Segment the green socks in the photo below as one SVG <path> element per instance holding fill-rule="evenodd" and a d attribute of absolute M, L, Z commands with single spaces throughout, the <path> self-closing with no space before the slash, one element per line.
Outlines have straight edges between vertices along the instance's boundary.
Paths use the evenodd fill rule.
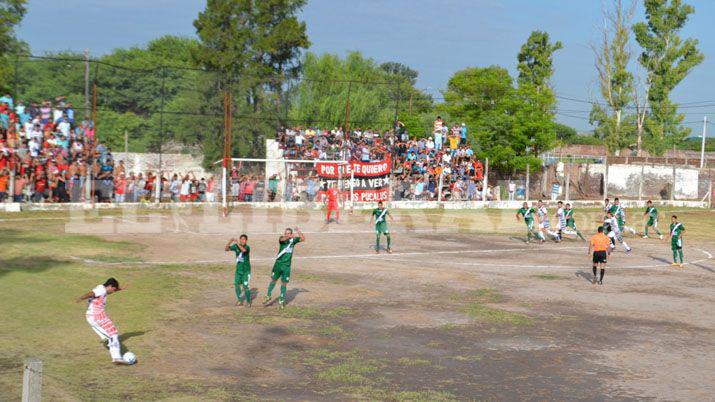
<path fill-rule="evenodd" d="M 678 252 L 680 260 L 681 265 L 684 261 L 683 260 L 683 253 L 682 249 L 679 249 Z"/>
<path fill-rule="evenodd" d="M 250 289 L 249 287 L 245 287 L 244 290 L 246 300 L 249 304 L 252 302 Z"/>
<path fill-rule="evenodd" d="M 270 297 L 271 297 L 272 292 L 275 286 L 275 282 L 271 282 L 269 285 L 267 292 L 267 296 Z"/>
<path fill-rule="evenodd" d="M 389 234 L 386 234 L 387 242 L 387 248 L 390 249 L 391 247 L 391 238 Z"/>
<path fill-rule="evenodd" d="M 376 250 L 379 250 L 380 248 L 380 236 L 379 232 L 376 236 Z"/>
<path fill-rule="evenodd" d="M 676 263 L 678 262 L 678 250 L 673 250 L 673 262 Z"/>
<path fill-rule="evenodd" d="M 287 287 L 286 285 L 282 284 L 280 287 L 280 300 L 285 300 Z"/>
<path fill-rule="evenodd" d="M 237 299 L 239 302 L 243 302 L 243 299 L 241 295 L 241 289 L 239 285 L 235 285 L 235 291 Z"/>
<path fill-rule="evenodd" d="M 582 236 L 581 232 L 577 230 L 576 232 L 578 236 L 580 239 L 585 241 L 586 239 Z"/>

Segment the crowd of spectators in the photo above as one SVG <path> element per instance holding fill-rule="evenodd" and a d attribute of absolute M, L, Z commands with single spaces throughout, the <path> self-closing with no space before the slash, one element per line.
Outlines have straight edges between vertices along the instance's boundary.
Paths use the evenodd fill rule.
<path fill-rule="evenodd" d="M 76 121 L 73 105 L 62 97 L 37 103 L 13 99 L 8 93 L 0 98 L 0 202 L 10 199 L 16 202 L 83 202 L 92 199 L 99 202 L 135 202 L 155 200 L 158 192 L 162 200 L 187 202 L 215 200 L 219 185 L 214 178 L 197 177 L 192 173 L 164 174 L 159 181 L 155 172 L 129 173 L 121 160 L 116 163 L 110 147 L 96 140 L 92 121 Z M 321 160 L 392 161 L 392 200 L 476 200 L 491 196 L 491 188 L 484 190 L 482 184 L 484 167 L 467 141 L 467 128 L 465 124 L 447 124 L 438 116 L 433 125 L 432 135 L 422 138 L 413 137 L 399 121 L 388 131 L 352 129 L 346 134 L 342 128 L 322 129 L 315 127 L 280 128 L 276 134 L 284 159 Z M 233 166 L 230 172 L 230 196 L 232 201 L 313 201 L 321 188 L 320 180 L 307 164 L 294 166 L 294 170 L 307 170 L 282 177 L 277 174 L 266 179 L 262 168 L 248 174 Z"/>
<path fill-rule="evenodd" d="M 374 130 L 351 129 L 346 136 L 342 127 L 330 130 L 311 127 L 279 128 L 276 137 L 286 159 L 321 160 L 337 160 L 378 161 L 390 158 L 393 164 L 392 177 L 394 200 L 437 200 L 440 196 L 442 200 L 480 200 L 485 196 L 490 200 L 494 196 L 492 188 L 483 189 L 484 166 L 468 143 L 467 127 L 464 123 L 448 125 L 439 115 L 434 122 L 431 136 L 420 138 L 411 135 L 399 121 L 393 129 L 382 132 Z"/>
<path fill-rule="evenodd" d="M 123 160 L 116 163 L 109 146 L 95 140 L 95 131 L 91 121 L 76 122 L 74 106 L 63 97 L 36 103 L 25 103 L 6 94 L 0 98 L 0 202 L 10 199 L 15 202 L 83 202 L 92 199 L 99 202 L 132 202 L 147 201 L 156 197 L 157 175 L 153 172 L 137 173 L 127 172 Z M 213 177 L 199 179 L 191 174 L 179 175 L 161 177 L 160 196 L 177 201 L 200 201 L 213 199 L 215 188 Z"/>

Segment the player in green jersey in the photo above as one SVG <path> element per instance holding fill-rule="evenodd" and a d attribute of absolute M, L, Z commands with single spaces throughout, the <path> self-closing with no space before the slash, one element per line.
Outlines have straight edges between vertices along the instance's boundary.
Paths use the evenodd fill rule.
<path fill-rule="evenodd" d="M 227 251 L 234 251 L 236 255 L 236 264 L 234 282 L 235 291 L 237 299 L 236 304 L 238 306 L 242 306 L 244 302 L 242 294 L 242 288 L 245 295 L 246 305 L 250 307 L 252 302 L 249 284 L 251 272 L 250 261 L 250 248 L 247 243 L 247 234 L 242 234 L 238 241 L 234 238 L 230 239 L 224 250 Z"/>
<path fill-rule="evenodd" d="M 644 226 L 644 234 L 643 238 L 646 239 L 648 238 L 648 228 L 651 227 L 653 228 L 661 240 L 664 238 L 662 234 L 657 227 L 658 223 L 658 211 L 653 205 L 652 201 L 648 200 L 646 204 L 646 210 L 644 213 L 644 219 L 647 218 L 647 222 Z"/>
<path fill-rule="evenodd" d="M 625 210 L 621 204 L 619 198 L 614 198 L 614 205 L 611 210 L 616 218 L 620 229 L 621 233 L 630 232 L 634 235 L 636 234 L 636 230 L 626 225 L 626 217 Z"/>
<path fill-rule="evenodd" d="M 580 231 L 577 229 L 573 213 L 574 213 L 570 203 L 566 203 L 563 213 L 566 220 L 566 227 L 574 230 L 579 238 L 584 241 L 586 240 L 582 235 Z"/>
<path fill-rule="evenodd" d="M 289 228 L 285 230 L 284 235 L 279 238 L 279 250 L 272 270 L 271 279 L 263 305 L 266 306 L 271 303 L 271 295 L 278 279 L 280 278 L 281 282 L 279 302 L 279 308 L 285 308 L 285 301 L 287 286 L 290 280 L 292 256 L 295 245 L 305 241 L 305 236 L 296 226 L 295 230 L 298 236 L 294 236 L 293 229 Z"/>
<path fill-rule="evenodd" d="M 375 250 L 377 254 L 379 254 L 380 246 L 380 240 L 381 234 L 385 233 L 384 234 L 387 240 L 387 246 L 386 250 L 388 253 L 392 253 L 391 244 L 391 238 L 389 230 L 387 224 L 387 220 L 388 216 L 393 222 L 394 219 L 387 209 L 383 207 L 383 202 L 379 200 L 377 208 L 373 210 L 370 219 L 370 223 L 374 217 L 375 220 L 376 240 Z"/>
<path fill-rule="evenodd" d="M 684 226 L 678 220 L 676 215 L 672 215 L 670 229 L 671 247 L 673 254 L 673 258 L 674 262 L 671 264 L 674 266 L 678 266 L 683 267 L 683 242 L 682 237 L 685 230 Z M 679 258 L 680 262 L 678 265 L 678 259 Z"/>
<path fill-rule="evenodd" d="M 524 202 L 521 208 L 517 211 L 516 216 L 517 221 L 519 221 L 521 215 L 524 219 L 525 223 L 527 227 L 527 239 L 526 243 L 530 243 L 532 237 L 532 233 L 543 243 L 545 240 L 539 231 L 536 230 L 535 227 L 534 217 L 536 213 L 535 209 L 533 207 L 529 207 L 527 202 Z"/>

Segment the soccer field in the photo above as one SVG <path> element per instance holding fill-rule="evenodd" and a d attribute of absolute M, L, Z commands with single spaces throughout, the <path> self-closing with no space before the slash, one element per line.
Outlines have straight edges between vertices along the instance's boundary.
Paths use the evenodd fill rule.
<path fill-rule="evenodd" d="M 709 400 L 715 392 L 715 315 L 711 314 L 715 301 L 715 213 L 706 209 L 662 210 L 660 229 L 666 233 L 669 214 L 676 213 L 685 227 L 685 267 L 672 268 L 669 240 L 626 238 L 634 253 L 626 255 L 620 245 L 612 257 L 602 285 L 593 285 L 586 243 L 571 237 L 560 243 L 525 244 L 525 227 L 510 210 L 458 210 L 392 211 L 396 221 L 390 223 L 394 253 L 374 253 L 375 234 L 367 210 L 344 215 L 340 225 L 324 223 L 323 211 L 234 209 L 226 220 L 215 210 L 185 209 L 159 212 L 121 213 L 34 213 L 0 214 L 0 399 L 20 400 L 23 358 L 34 356 L 44 360 L 43 396 L 47 400 L 340 400 L 349 399 L 411 401 L 473 400 L 626 400 L 630 399 Z M 85 305 L 73 301 L 111 275 L 130 288 L 108 297 L 107 311 L 118 328 L 123 347 L 137 354 L 139 364 L 129 367 L 111 366 L 109 354 L 84 320 Z M 297 224 L 306 235 L 306 242 L 296 245 L 286 310 L 262 306 L 280 233 Z M 223 251 L 227 240 L 247 232 L 251 248 L 253 308 L 236 307 L 233 286 L 234 255 Z M 588 238 L 594 231 L 602 211 L 576 211 L 577 224 Z M 641 230 L 640 211 L 630 210 L 630 224 Z"/>

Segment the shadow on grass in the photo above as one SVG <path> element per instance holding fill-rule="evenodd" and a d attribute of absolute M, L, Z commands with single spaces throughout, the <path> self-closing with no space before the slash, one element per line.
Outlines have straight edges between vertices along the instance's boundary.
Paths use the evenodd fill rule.
<path fill-rule="evenodd" d="M 10 272 L 17 272 L 40 273 L 67 263 L 69 262 L 49 257 L 38 256 L 40 257 L 24 257 L 4 258 L 0 258 L 0 277 L 1 277 Z"/>
<path fill-rule="evenodd" d="M 591 283 L 593 279 L 593 273 L 591 272 L 587 272 L 582 270 L 578 270 L 580 271 L 575 272 L 575 276 L 582 278 L 588 282 Z"/>
<path fill-rule="evenodd" d="M 649 256 L 650 258 L 656 261 L 658 261 L 668 265 L 670 265 L 672 261 L 669 260 L 661 257 L 650 255 Z"/>
<path fill-rule="evenodd" d="M 693 266 L 698 267 L 711 273 L 715 273 L 715 270 L 702 264 L 698 263 L 692 263 Z"/>

